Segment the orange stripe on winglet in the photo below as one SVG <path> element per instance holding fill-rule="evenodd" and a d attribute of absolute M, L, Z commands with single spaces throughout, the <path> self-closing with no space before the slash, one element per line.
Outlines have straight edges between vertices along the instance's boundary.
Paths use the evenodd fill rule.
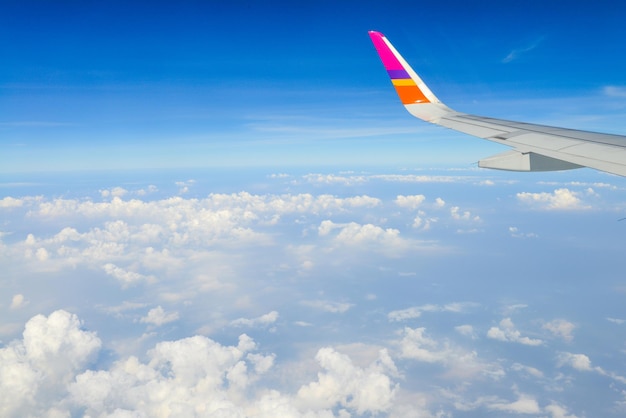
<path fill-rule="evenodd" d="M 395 85 L 396 91 L 400 99 L 403 104 L 424 103 L 428 103 L 430 102 L 418 87 L 414 84 L 409 86 Z"/>

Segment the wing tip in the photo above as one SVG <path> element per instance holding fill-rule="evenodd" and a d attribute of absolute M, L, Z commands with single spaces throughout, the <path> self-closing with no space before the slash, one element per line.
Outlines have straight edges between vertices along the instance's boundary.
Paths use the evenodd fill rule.
<path fill-rule="evenodd" d="M 369 33 L 371 39 L 398 95 L 403 105 L 438 102 L 436 98 L 428 89 L 418 76 L 384 36 L 381 32 L 371 30 Z"/>

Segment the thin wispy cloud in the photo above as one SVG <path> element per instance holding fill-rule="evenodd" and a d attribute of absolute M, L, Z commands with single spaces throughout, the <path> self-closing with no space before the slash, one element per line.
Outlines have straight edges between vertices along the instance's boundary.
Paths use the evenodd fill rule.
<path fill-rule="evenodd" d="M 523 47 L 512 49 L 506 57 L 502 59 L 502 63 L 508 63 L 512 62 L 516 60 L 535 49 L 544 41 L 545 37 L 541 36 L 533 41 L 529 44 Z"/>
<path fill-rule="evenodd" d="M 616 86 L 610 85 L 602 88 L 602 90 L 603 94 L 609 97 L 622 98 L 626 98 L 626 86 Z"/>

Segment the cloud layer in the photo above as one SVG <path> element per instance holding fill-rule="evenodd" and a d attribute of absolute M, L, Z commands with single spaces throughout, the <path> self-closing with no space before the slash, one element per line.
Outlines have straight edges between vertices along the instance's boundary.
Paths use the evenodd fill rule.
<path fill-rule="evenodd" d="M 593 393 L 618 416 L 623 401 L 624 367 L 600 354 L 589 341 L 590 323 L 566 308 L 584 303 L 569 284 L 585 269 L 584 259 L 619 247 L 611 245 L 586 247 L 577 240 L 561 240 L 560 231 L 572 225 L 562 215 L 590 219 L 599 213 L 613 217 L 616 206 L 606 200 L 621 189 L 602 182 L 522 184 L 472 174 L 282 174 L 254 180 L 256 185 L 218 193 L 198 180 L 98 186 L 85 193 L 35 193 L 1 197 L 0 259 L 3 265 L 0 334 L 1 416 L 360 416 L 423 417 L 473 415 L 583 416 L 571 392 L 601 378 L 615 390 Z M 615 289 L 610 289 L 598 317 L 604 327 L 619 327 L 621 317 Z M 602 349 L 622 342 L 602 342 Z M 579 293 L 592 294 L 600 285 Z"/>

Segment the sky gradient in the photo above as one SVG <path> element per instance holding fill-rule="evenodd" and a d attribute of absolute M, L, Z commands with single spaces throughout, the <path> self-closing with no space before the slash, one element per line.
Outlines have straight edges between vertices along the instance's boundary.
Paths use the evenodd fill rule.
<path fill-rule="evenodd" d="M 476 160 L 504 151 L 504 147 L 414 120 L 402 107 L 366 32 L 382 31 L 442 101 L 459 111 L 522 121 L 624 134 L 626 101 L 625 5 L 601 1 L 576 4 L 561 2 L 316 2 L 47 2 L 5 1 L 0 12 L 0 417 L 420 417 L 622 417 L 626 414 L 626 284 L 623 273 L 626 181 L 620 177 L 587 169 L 549 173 L 513 173 L 478 169 Z"/>
<path fill-rule="evenodd" d="M 602 2 L 582 3 L 573 8 L 558 2 L 442 2 L 432 6 L 401 2 L 392 6 L 371 2 L 319 2 L 295 5 L 271 2 L 154 2 L 56 3 L 3 2 L 0 19 L 3 44 L 3 64 L 0 70 L 0 130 L 3 149 L 0 164 L 2 172 L 91 168 L 145 168 L 306 164 L 427 162 L 461 161 L 468 153 L 477 159 L 487 145 L 469 141 L 453 141 L 459 137 L 414 122 L 407 113 L 398 112 L 397 100 L 366 33 L 369 29 L 383 32 L 445 103 L 466 112 L 612 132 L 623 132 L 615 117 L 623 115 L 624 31 L 622 17 L 626 7 Z M 442 147 L 454 151 L 441 160 Z M 452 141 L 430 141 L 435 137 Z"/>

